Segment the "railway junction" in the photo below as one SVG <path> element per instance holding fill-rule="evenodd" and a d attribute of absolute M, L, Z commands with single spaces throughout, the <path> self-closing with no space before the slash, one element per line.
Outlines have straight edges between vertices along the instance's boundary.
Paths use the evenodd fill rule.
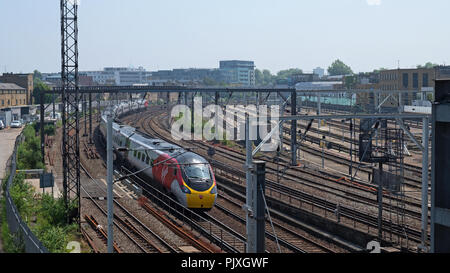
<path fill-rule="evenodd" d="M 85 87 L 79 85 L 78 52 L 77 1 L 61 1 L 62 87 L 48 92 L 53 95 L 53 104 L 40 104 L 40 125 L 45 124 L 45 112 L 61 112 L 62 125 L 51 142 L 46 134 L 44 126 L 40 126 L 42 160 L 62 193 L 67 212 L 67 222 L 75 223 L 90 252 L 143 253 L 295 253 L 430 252 L 437 253 L 450 252 L 450 190 L 448 185 L 449 115 L 450 79 L 436 79 L 435 102 L 430 113 L 405 112 L 405 97 L 414 96 L 421 91 L 379 90 L 308 90 L 259 88 L 204 88 L 184 86 L 107 86 Z M 208 192 L 217 198 L 209 210 L 195 210 L 181 203 L 173 187 L 161 186 L 167 177 L 188 174 L 170 170 L 198 164 L 211 167 L 214 190 Z M 200 130 L 193 124 L 188 133 L 203 132 L 207 117 L 194 114 L 195 100 L 215 107 L 214 132 L 218 135 L 228 126 L 238 129 L 241 139 L 189 140 L 175 140 L 171 130 L 180 113 L 173 113 L 174 106 L 182 104 L 191 110 L 182 114 L 191 121 L 199 120 Z M 48 252 L 25 227 L 19 226 L 30 237 L 24 239 L 27 252 Z M 208 162 L 179 163 L 177 151 L 198 155 Z M 279 115 L 262 115 L 257 111 L 264 105 L 279 106 Z M 347 99 L 348 105 L 322 103 L 322 98 L 338 96 Z M 179 186 L 186 199 L 191 193 L 201 199 L 206 197 L 183 185 Z M 150 102 L 147 96 L 154 92 L 166 102 L 162 105 Z M 148 167 L 140 168 L 128 157 L 120 158 L 121 153 L 137 158 Z M 113 120 L 118 131 L 127 136 L 119 140 L 111 133 Z M 130 147 L 130 142 L 140 138 L 147 144 L 137 148 Z M 228 105 L 243 105 L 229 116 L 226 110 Z M 369 99 L 362 103 L 353 103 L 353 97 L 363 95 Z M 267 134 L 251 134 L 252 129 L 261 132 L 260 127 L 268 127 Z M 165 160 L 155 160 L 154 153 L 166 156 Z M 163 166 L 158 175 L 152 173 L 156 166 Z M 177 101 L 170 101 L 170 94 L 176 94 Z M 268 151 L 261 148 L 268 145 L 275 148 Z M 13 179 L 12 175 L 7 184 L 9 189 Z M 150 177 L 143 172 L 151 168 Z M 8 219 L 16 215 L 13 208 Z M 12 163 L 11 173 L 17 173 Z M 153 148 L 161 144 L 167 148 Z M 183 176 L 183 181 L 193 177 Z M 60 98 L 61 104 L 54 103 Z"/>
<path fill-rule="evenodd" d="M 120 93 L 144 94 L 150 92 L 178 92 L 180 102 L 192 103 L 196 92 L 204 101 L 233 103 L 233 95 L 242 92 L 261 92 L 257 97 L 270 98 L 270 93 L 279 94 L 279 104 L 285 106 L 285 112 L 280 121 L 283 149 L 272 153 L 251 152 L 255 159 L 265 161 L 265 204 L 269 218 L 264 225 L 265 251 L 274 252 L 365 252 L 368 243 L 380 240 L 383 251 L 424 251 L 423 244 L 430 241 L 428 207 L 426 220 L 427 232 L 423 235 L 423 220 L 422 183 L 430 179 L 430 168 L 426 170 L 426 179 L 420 178 L 424 171 L 421 165 L 424 147 L 420 144 L 430 128 L 423 123 L 430 119 L 430 115 L 413 113 L 390 113 L 358 114 L 321 107 L 325 114 L 311 115 L 311 111 L 318 113 L 313 107 L 305 106 L 292 111 L 293 100 L 285 100 L 281 94 L 293 94 L 292 90 L 237 90 L 185 90 L 181 87 L 170 88 L 114 87 L 103 92 L 112 92 L 117 99 L 108 104 L 119 104 Z M 247 176 L 245 167 L 247 159 L 245 143 L 237 141 L 233 144 L 214 141 L 174 141 L 170 133 L 170 127 L 173 122 L 170 109 L 176 103 L 161 106 L 151 105 L 120 115 L 120 121 L 135 128 L 148 136 L 189 148 L 208 159 L 213 167 L 219 188 L 217 204 L 210 212 L 192 217 L 195 212 L 184 211 L 181 217 L 168 203 L 176 201 L 167 198 L 163 207 L 175 214 L 174 218 L 183 226 L 188 222 L 193 225 L 192 229 L 223 252 L 246 252 L 249 216 L 242 208 L 246 206 Z M 398 142 L 402 143 L 395 153 L 402 154 L 406 151 L 410 156 L 402 156 L 402 160 L 388 165 L 385 171 L 394 175 L 403 174 L 401 185 L 384 185 L 381 196 L 383 202 L 378 202 L 380 194 L 373 163 L 360 162 L 358 158 L 360 147 L 359 139 L 354 136 L 361 133 L 361 123 L 369 117 L 378 120 L 387 120 L 385 129 L 396 129 L 397 134 L 389 145 Z M 102 142 L 96 134 L 98 117 L 87 115 L 86 130 L 93 133 L 80 138 L 82 142 L 81 163 L 85 155 L 90 159 L 82 165 L 93 166 L 92 161 L 98 161 L 106 173 L 104 157 L 92 155 L 92 150 L 104 154 L 104 146 L 97 146 Z M 153 196 L 150 191 L 160 196 L 159 190 L 142 187 L 144 178 L 135 176 L 127 185 L 118 186 L 133 192 L 121 195 L 139 200 L 139 196 L 146 196 L 146 201 L 162 198 Z M 295 141 L 291 136 L 293 120 L 297 120 L 294 126 L 307 131 L 302 133 L 295 129 Z M 130 171 L 124 166 L 117 166 L 123 175 Z M 236 119 L 244 117 L 246 113 L 236 113 Z M 297 145 L 296 153 L 292 153 L 292 144 Z M 384 142 L 380 134 L 374 141 Z M 254 117 L 255 113 L 249 112 L 247 117 Z M 121 102 L 129 105 L 131 99 Z M 265 104 L 261 98 L 256 104 Z M 323 145 L 324 135 L 328 144 Z M 193 218 L 202 220 L 193 223 Z M 353 123 L 354 132 L 349 128 Z M 88 92 L 81 87 L 80 92 Z M 105 104 L 96 101 L 96 105 Z M 398 125 L 400 119 L 405 121 Z M 133 187 L 141 189 L 133 191 Z"/>

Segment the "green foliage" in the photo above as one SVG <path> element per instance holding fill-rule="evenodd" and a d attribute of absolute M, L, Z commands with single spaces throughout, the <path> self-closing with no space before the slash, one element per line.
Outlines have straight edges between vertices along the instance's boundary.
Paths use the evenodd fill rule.
<path fill-rule="evenodd" d="M 266 86 L 274 84 L 276 80 L 274 75 L 272 75 L 270 71 L 266 69 L 262 71 L 261 71 L 258 69 L 256 69 L 255 72 L 255 79 L 256 85 L 261 86 Z"/>
<path fill-rule="evenodd" d="M 281 81 L 287 81 L 289 77 L 290 77 L 295 74 L 303 73 L 302 69 L 292 68 L 288 69 L 279 71 L 276 75 L 272 75 L 270 71 L 266 69 L 262 71 L 258 69 L 255 70 L 255 77 L 256 85 L 260 86 L 264 86 L 273 85 Z"/>
<path fill-rule="evenodd" d="M 340 60 L 339 59 L 335 61 L 334 61 L 328 69 L 328 73 L 332 76 L 341 75 L 346 75 L 353 74 L 353 73 L 352 69 Z"/>
<path fill-rule="evenodd" d="M 36 104 L 38 104 L 41 102 L 41 98 L 40 96 L 42 92 L 49 91 L 51 90 L 50 87 L 40 80 L 41 79 L 35 78 L 34 83 L 33 96 Z M 51 103 L 52 101 L 52 95 L 50 94 L 45 94 L 44 97 L 44 103 Z"/>
<path fill-rule="evenodd" d="M 47 194 L 43 194 L 41 202 L 41 205 L 38 212 L 42 215 L 43 220 L 50 225 L 55 226 L 65 226 L 66 222 L 66 210 L 64 201 L 62 198 L 56 199 L 51 196 Z"/>
<path fill-rule="evenodd" d="M 13 178 L 13 183 L 10 189 L 10 194 L 13 201 L 21 215 L 25 220 L 31 217 L 35 211 L 34 200 L 34 190 L 31 185 L 25 182 L 24 178 L 24 174 L 18 174 Z"/>
<path fill-rule="evenodd" d="M 1 236 L 3 244 L 3 248 L 4 252 L 9 253 L 24 253 L 25 249 L 23 241 L 23 237 L 19 234 L 11 234 L 9 228 L 6 215 L 6 202 L 5 198 L 1 198 L 0 202 L 1 210 L 0 224 L 1 228 Z"/>
<path fill-rule="evenodd" d="M 25 182 L 25 176 L 22 172 L 14 176 L 14 180 L 10 190 L 11 197 L 24 222 L 25 221 L 32 231 L 50 252 L 55 253 L 62 253 L 67 252 L 65 248 L 70 238 L 75 238 L 79 237 L 76 224 L 67 225 L 67 214 L 72 215 L 78 205 L 77 202 L 70 203 L 67 210 L 63 198 L 55 199 L 48 194 L 38 195 L 30 184 Z M 40 158 L 39 140 L 35 135 L 34 126 L 28 125 L 24 129 L 25 142 L 20 145 L 18 149 L 18 169 L 24 168 L 29 169 L 40 168 L 42 165 Z M 10 253 L 24 253 L 23 235 L 19 234 L 10 234 L 5 214 L 4 198 L 2 199 L 1 232 L 5 250 Z M 7 185 L 4 181 L 3 185 Z"/>
<path fill-rule="evenodd" d="M 276 80 L 278 81 L 282 80 L 286 80 L 291 76 L 295 74 L 300 74 L 304 72 L 300 69 L 294 68 L 290 68 L 292 69 L 283 70 L 279 71 L 276 76 Z"/>
<path fill-rule="evenodd" d="M 51 253 L 63 253 L 71 235 L 77 232 L 77 228 L 76 224 L 68 225 L 66 221 L 67 212 L 63 198 L 56 199 L 45 193 L 37 206 L 37 223 L 33 226 L 32 230 Z"/>
<path fill-rule="evenodd" d="M 419 68 L 431 69 L 437 66 L 440 66 L 437 64 L 435 64 L 431 62 L 427 62 L 426 64 L 422 66 L 423 65 L 417 65 L 417 68 L 421 69 Z"/>
<path fill-rule="evenodd" d="M 40 226 L 40 228 L 34 230 L 34 233 L 48 250 L 49 252 L 54 253 L 65 253 L 65 247 L 67 244 L 67 237 L 65 229 L 61 227 L 53 226 Z"/>
<path fill-rule="evenodd" d="M 203 80 L 203 85 L 208 86 L 227 86 L 227 84 L 223 82 L 219 82 L 211 78 L 207 77 L 206 76 Z"/>
<path fill-rule="evenodd" d="M 56 132 L 56 129 L 54 125 L 45 125 L 44 130 L 44 134 L 50 136 L 54 136 Z"/>
<path fill-rule="evenodd" d="M 7 182 L 9 178 L 9 173 L 6 173 L 5 177 L 2 181 L 2 185 L 1 186 L 4 193 L 6 190 Z"/>
<path fill-rule="evenodd" d="M 42 73 L 37 70 L 34 70 L 33 80 L 36 82 L 38 80 L 42 80 Z"/>
<path fill-rule="evenodd" d="M 356 76 L 346 76 L 344 80 L 346 88 L 348 89 L 352 89 L 355 86 L 356 82 Z"/>
<path fill-rule="evenodd" d="M 28 169 L 44 169 L 45 165 L 42 162 L 42 157 L 40 147 L 40 138 L 36 136 L 35 130 L 33 125 L 27 125 L 24 129 L 23 134 L 25 137 L 24 143 L 20 144 L 18 148 L 17 159 L 17 165 L 19 170 Z"/>
<path fill-rule="evenodd" d="M 33 187 L 29 184 L 25 182 L 23 175 L 20 174 L 15 177 L 10 193 L 13 200 L 23 220 L 25 221 L 32 231 L 48 250 L 53 253 L 63 253 L 70 237 L 76 236 L 77 232 L 77 228 L 76 224 L 67 225 L 67 212 L 63 198 L 55 199 L 47 194 L 42 195 L 41 199 L 37 198 Z M 15 249 L 20 249 L 20 243 L 18 246 L 19 239 L 12 239 L 14 243 L 11 252 Z M 76 204 L 72 202 L 69 206 L 69 211 L 72 211 Z M 35 221 L 30 220 L 35 219 Z"/>

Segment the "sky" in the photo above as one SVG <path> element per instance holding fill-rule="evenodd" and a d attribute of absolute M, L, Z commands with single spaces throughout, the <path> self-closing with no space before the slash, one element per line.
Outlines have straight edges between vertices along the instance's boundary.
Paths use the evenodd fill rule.
<path fill-rule="evenodd" d="M 244 0 L 81 0 L 78 12 L 79 18 L 79 71 L 98 70 L 111 66 L 132 67 L 141 66 L 150 71 L 162 69 L 185 68 L 217 68 L 220 60 L 253 60 L 258 69 L 268 69 L 273 73 L 286 68 L 300 68 L 308 72 L 317 67 L 327 68 L 335 59 L 340 59 L 352 68 L 354 72 L 372 71 L 381 67 L 388 68 L 409 68 L 429 61 L 440 64 L 450 64 L 450 41 L 448 16 L 450 1 L 445 0 Z M 36 69 L 42 72 L 57 72 L 61 70 L 60 57 L 61 53 L 60 14 L 59 0 L 0 0 L 0 72 L 31 72 Z"/>

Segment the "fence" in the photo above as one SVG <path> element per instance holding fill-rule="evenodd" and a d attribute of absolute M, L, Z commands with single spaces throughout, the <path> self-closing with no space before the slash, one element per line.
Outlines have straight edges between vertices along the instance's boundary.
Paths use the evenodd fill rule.
<path fill-rule="evenodd" d="M 6 197 L 6 212 L 7 220 L 9 227 L 10 234 L 12 234 L 16 244 L 22 246 L 25 250 L 26 253 L 48 253 L 48 251 L 43 245 L 36 237 L 31 231 L 27 225 L 22 219 L 18 211 L 16 206 L 13 201 L 9 192 L 16 173 L 16 161 L 17 151 L 18 145 L 23 141 L 23 136 L 22 134 L 17 137 L 15 143 L 14 150 L 13 154 L 8 161 L 7 166 L 10 166 L 10 174 L 7 183 L 5 195 Z"/>

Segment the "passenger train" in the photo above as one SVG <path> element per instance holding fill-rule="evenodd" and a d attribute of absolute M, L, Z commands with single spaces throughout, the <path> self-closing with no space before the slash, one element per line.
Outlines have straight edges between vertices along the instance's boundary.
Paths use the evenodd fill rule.
<path fill-rule="evenodd" d="M 188 208 L 203 209 L 210 209 L 214 206 L 217 195 L 217 187 L 215 177 L 212 169 L 209 163 L 202 157 L 194 153 L 160 139 L 152 138 L 138 132 L 135 128 L 123 125 L 113 122 L 113 146 L 116 150 L 118 148 L 128 148 L 123 152 L 118 150 L 117 154 L 137 170 L 142 170 L 145 175 L 161 185 L 162 187 L 175 196 L 179 203 Z M 112 112 L 114 116 L 127 113 L 129 111 L 147 106 L 146 102 L 141 100 L 133 103 L 122 103 L 107 110 L 103 113 L 100 129 L 104 137 L 106 137 L 106 132 L 107 114 Z"/>

